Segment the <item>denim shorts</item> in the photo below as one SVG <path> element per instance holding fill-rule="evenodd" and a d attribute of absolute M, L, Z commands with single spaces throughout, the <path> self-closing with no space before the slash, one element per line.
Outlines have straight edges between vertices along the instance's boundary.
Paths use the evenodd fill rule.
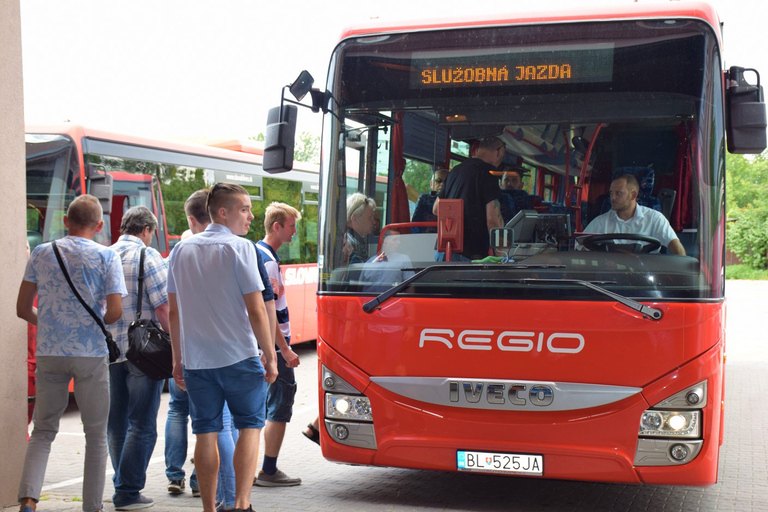
<path fill-rule="evenodd" d="M 212 369 L 191 370 L 183 369 L 189 400 L 189 410 L 194 434 L 201 434 L 219 432 L 223 428 L 222 413 L 225 399 L 231 412 L 236 429 L 250 428 L 257 429 L 265 425 L 265 404 L 267 384 L 264 379 L 264 369 L 258 357 L 253 357 L 225 367 Z"/>
<path fill-rule="evenodd" d="M 294 368 L 288 368 L 285 361 L 280 352 L 277 352 L 277 358 L 278 376 L 274 383 L 270 384 L 268 388 L 266 404 L 267 408 L 267 419 L 272 422 L 285 423 L 290 422 L 292 415 L 292 409 L 297 388 L 294 372 Z"/>

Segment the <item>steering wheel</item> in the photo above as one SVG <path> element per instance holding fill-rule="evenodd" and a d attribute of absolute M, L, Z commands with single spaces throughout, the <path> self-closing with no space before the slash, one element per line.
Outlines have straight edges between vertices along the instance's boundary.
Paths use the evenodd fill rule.
<path fill-rule="evenodd" d="M 611 252 L 621 252 L 645 254 L 660 249 L 661 243 L 658 239 L 648 236 L 629 233 L 609 233 L 605 234 L 589 235 L 580 241 L 581 245 L 590 251 Z M 614 240 L 631 240 L 638 243 L 633 244 L 621 244 L 613 243 Z"/>

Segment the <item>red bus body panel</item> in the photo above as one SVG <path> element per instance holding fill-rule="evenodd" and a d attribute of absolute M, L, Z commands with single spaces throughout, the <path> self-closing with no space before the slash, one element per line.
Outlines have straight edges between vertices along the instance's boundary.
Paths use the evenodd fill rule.
<path fill-rule="evenodd" d="M 320 297 L 318 301 L 320 324 L 318 348 L 320 362 L 366 395 L 371 401 L 377 445 L 376 451 L 335 444 L 324 430 L 322 447 L 325 458 L 342 462 L 456 471 L 456 450 L 543 454 L 545 478 L 686 485 L 708 485 L 716 482 L 721 421 L 724 308 L 722 304 L 648 304 L 663 309 L 663 319 L 653 322 L 615 302 L 561 302 L 425 299 L 392 299 L 370 315 L 361 310 L 366 298 Z M 641 392 L 623 400 L 599 407 L 566 411 L 495 411 L 433 405 L 395 394 L 370 381 L 371 376 L 407 376 L 472 380 L 511 379 L 611 385 L 642 388 Z M 642 412 L 680 390 L 707 379 L 709 395 L 703 414 L 703 451 L 681 471 L 681 466 L 633 467 Z M 469 350 L 430 341 L 420 342 L 421 331 L 427 328 L 452 329 L 456 334 L 467 329 L 499 332 L 509 330 L 530 332 L 535 344 L 529 352 L 499 350 L 494 340 L 483 350 Z M 544 344 L 539 352 L 536 342 L 539 333 L 576 333 L 584 337 L 583 348 L 577 353 L 551 353 Z"/>
<path fill-rule="evenodd" d="M 281 265 L 281 271 L 285 287 L 291 326 L 291 344 L 296 344 L 317 339 L 317 318 L 316 295 L 318 276 L 317 264 L 301 264 L 299 265 Z"/>
<path fill-rule="evenodd" d="M 492 17 L 481 15 L 474 17 L 451 18 L 424 20 L 407 20 L 386 24 L 374 22 L 345 28 L 342 32 L 341 39 L 384 33 L 409 32 L 425 30 L 443 30 L 472 27 L 508 25 L 533 25 L 557 23 L 604 21 L 628 19 L 690 18 L 706 20 L 714 29 L 720 38 L 720 19 L 712 6 L 703 2 L 668 2 L 652 4 L 628 4 L 586 8 L 580 7 L 578 12 L 571 12 L 567 9 L 553 9 L 546 11 L 496 15 Z"/>

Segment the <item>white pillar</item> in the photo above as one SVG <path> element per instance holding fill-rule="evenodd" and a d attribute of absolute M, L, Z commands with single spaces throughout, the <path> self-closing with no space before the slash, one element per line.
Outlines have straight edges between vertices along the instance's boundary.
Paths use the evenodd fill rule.
<path fill-rule="evenodd" d="M 2 462 L 0 466 L 0 507 L 16 504 L 18 487 L 26 446 L 27 388 L 26 354 L 27 324 L 16 317 L 16 297 L 26 261 L 25 252 L 25 211 L 26 199 L 23 92 L 20 6 L 20 0 L 0 0 L 0 178 L 3 194 L 0 204 L 0 218 L 3 224 L 2 244 L 0 248 L 0 363 L 0 432 L 2 436 Z"/>

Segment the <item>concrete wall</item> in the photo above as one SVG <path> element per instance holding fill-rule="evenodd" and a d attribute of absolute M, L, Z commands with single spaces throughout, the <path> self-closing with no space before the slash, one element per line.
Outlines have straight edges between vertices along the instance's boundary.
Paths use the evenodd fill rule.
<path fill-rule="evenodd" d="M 0 451 L 0 506 L 17 504 L 17 492 L 26 446 L 27 389 L 26 355 L 26 340 L 27 324 L 16 317 L 15 301 L 26 261 L 25 252 L 25 159 L 21 35 L 20 0 L 0 0 L 0 181 L 3 191 L 0 201 L 0 217 L 3 221 L 3 241 L 0 251 L 0 355 L 0 433 L 2 440 Z"/>

